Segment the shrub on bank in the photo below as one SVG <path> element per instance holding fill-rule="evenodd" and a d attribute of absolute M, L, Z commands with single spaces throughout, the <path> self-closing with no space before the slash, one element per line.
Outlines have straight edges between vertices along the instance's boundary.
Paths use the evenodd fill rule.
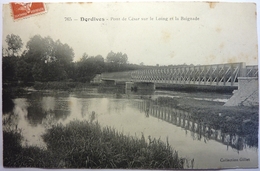
<path fill-rule="evenodd" d="M 101 128 L 99 124 L 85 121 L 74 121 L 65 126 L 61 125 L 54 126 L 43 135 L 43 138 L 47 145 L 47 150 L 40 149 L 36 147 L 29 147 L 23 148 L 19 147 L 17 152 L 16 150 L 9 153 L 4 153 L 4 166 L 13 167 L 30 167 L 53 168 L 128 168 L 151 169 L 173 168 L 176 169 L 184 168 L 185 162 L 189 162 L 184 158 L 180 158 L 177 152 L 172 149 L 168 144 L 156 139 L 147 141 L 143 137 L 140 139 L 133 137 L 124 135 L 111 128 Z M 4 137 L 4 151 L 9 151 L 13 147 L 6 144 L 9 140 Z M 4 135 L 11 134 L 5 132 Z"/>

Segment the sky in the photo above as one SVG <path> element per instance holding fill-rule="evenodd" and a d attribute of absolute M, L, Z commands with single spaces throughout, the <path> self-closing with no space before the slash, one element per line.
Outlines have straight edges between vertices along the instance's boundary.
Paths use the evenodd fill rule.
<path fill-rule="evenodd" d="M 38 34 L 44 37 L 49 36 L 54 40 L 59 40 L 73 48 L 75 54 L 74 61 L 79 60 L 85 52 L 90 56 L 102 55 L 105 59 L 109 51 L 127 53 L 129 63 L 139 64 L 142 62 L 146 65 L 170 65 L 187 64 L 202 65 L 244 62 L 248 65 L 258 65 L 258 49 L 256 19 L 256 5 L 253 3 L 230 3 L 182 2 L 139 3 L 135 2 L 127 3 L 98 3 L 45 3 L 47 11 L 46 13 L 14 21 L 11 15 L 11 10 L 8 4 L 3 7 L 3 46 L 6 46 L 5 37 L 9 34 L 15 34 L 21 37 L 25 45 L 30 38 Z M 81 21 L 81 18 L 104 18 L 104 21 Z M 196 19 L 191 21 L 181 20 L 186 17 Z M 65 21 L 65 17 L 70 17 L 73 21 Z M 167 18 L 167 21 L 160 18 Z"/>

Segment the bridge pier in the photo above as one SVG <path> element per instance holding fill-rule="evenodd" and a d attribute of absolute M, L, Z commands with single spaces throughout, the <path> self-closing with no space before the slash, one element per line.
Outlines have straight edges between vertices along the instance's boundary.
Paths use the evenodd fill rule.
<path fill-rule="evenodd" d="M 102 83 L 106 85 L 116 85 L 116 81 L 114 80 L 102 80 Z"/>
<path fill-rule="evenodd" d="M 141 90 L 155 90 L 155 84 L 150 82 L 126 82 L 125 86 L 126 90 L 136 91 Z"/>

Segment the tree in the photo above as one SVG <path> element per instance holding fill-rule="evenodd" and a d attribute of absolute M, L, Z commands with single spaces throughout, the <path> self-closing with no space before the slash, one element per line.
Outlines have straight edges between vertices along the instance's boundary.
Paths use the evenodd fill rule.
<path fill-rule="evenodd" d="M 112 52 L 109 52 L 106 59 L 107 63 L 107 71 L 111 72 L 118 71 L 122 71 L 126 69 L 125 67 L 127 63 L 128 58 L 126 54 L 122 54 L 122 52 L 115 53 L 111 51 Z"/>
<path fill-rule="evenodd" d="M 16 81 L 17 79 L 16 75 L 17 71 L 17 66 L 16 68 L 17 64 L 18 58 L 13 56 L 9 57 L 2 58 L 2 73 L 3 81 L 4 83 L 9 82 Z"/>
<path fill-rule="evenodd" d="M 85 52 L 82 56 L 82 58 L 80 60 L 82 61 L 87 60 L 88 56 Z"/>
<path fill-rule="evenodd" d="M 22 40 L 20 37 L 20 36 L 12 34 L 11 35 L 7 35 L 6 38 L 6 40 L 5 40 L 8 46 L 7 50 L 8 56 L 17 56 L 19 51 L 20 51 L 23 45 Z"/>
<path fill-rule="evenodd" d="M 101 55 L 97 55 L 96 57 L 95 55 L 95 60 L 96 74 L 100 74 L 105 71 L 105 64 L 104 59 Z"/>
<path fill-rule="evenodd" d="M 96 74 L 100 74 L 100 73 L 104 72 L 105 68 L 104 58 L 100 55 L 94 56 L 96 57 L 90 56 L 89 56 L 85 53 L 84 53 L 81 59 L 76 64 L 75 70 L 77 80 L 75 81 L 85 82 L 89 82 L 94 78 Z"/>
<path fill-rule="evenodd" d="M 74 56 L 74 52 L 72 48 L 67 44 L 63 44 L 59 41 L 61 40 L 57 40 L 54 44 L 53 54 L 52 52 L 51 55 L 52 56 L 57 60 L 63 65 L 66 66 L 73 61 Z"/>
<path fill-rule="evenodd" d="M 111 51 L 111 52 L 108 53 L 107 58 L 107 62 L 119 64 L 126 64 L 128 59 L 128 58 L 126 54 L 122 54 L 122 52 L 115 53 Z"/>
<path fill-rule="evenodd" d="M 25 61 L 23 57 L 21 57 L 17 62 L 16 71 L 17 69 L 17 75 L 16 73 L 18 80 L 25 82 L 24 83 L 32 82 L 33 80 L 32 71 L 31 73 L 32 68 L 31 65 L 26 62 Z"/>
<path fill-rule="evenodd" d="M 55 49 L 55 43 L 50 37 L 46 37 L 44 38 L 39 35 L 35 35 L 28 41 L 26 46 L 27 48 L 27 52 L 26 54 L 30 61 L 31 62 L 51 62 L 56 60 L 56 58 L 54 56 L 54 51 L 55 53 L 54 47 Z"/>
<path fill-rule="evenodd" d="M 46 44 L 47 41 L 43 41 L 45 40 L 39 35 L 35 35 L 28 41 L 26 46 L 27 50 L 26 54 L 25 55 L 27 59 L 27 62 L 31 62 L 36 63 L 44 62 L 46 60 L 44 59 L 47 54 L 46 49 L 47 49 Z"/>
<path fill-rule="evenodd" d="M 39 35 L 35 35 L 28 41 L 27 46 L 27 50 L 24 55 L 28 63 L 32 64 L 32 73 L 34 80 L 41 81 L 58 81 L 63 80 L 68 78 L 68 76 L 71 76 L 73 71 L 71 63 L 72 63 L 74 57 L 74 53 L 72 48 L 67 44 L 64 44 L 59 41 L 61 40 L 53 41 L 53 39 L 49 37 L 44 37 L 44 38 Z"/>
<path fill-rule="evenodd" d="M 3 47 L 2 48 L 2 57 L 8 57 L 9 56 L 8 51 L 9 50 Z"/>

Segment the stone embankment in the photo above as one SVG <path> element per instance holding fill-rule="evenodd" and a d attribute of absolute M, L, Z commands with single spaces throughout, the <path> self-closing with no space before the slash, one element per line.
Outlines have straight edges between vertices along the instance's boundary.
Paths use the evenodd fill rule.
<path fill-rule="evenodd" d="M 258 78 L 256 77 L 239 77 L 238 80 L 238 90 L 235 90 L 233 95 L 225 104 L 225 106 L 255 106 L 259 105 L 259 92 L 258 88 L 259 88 L 258 82 Z"/>

